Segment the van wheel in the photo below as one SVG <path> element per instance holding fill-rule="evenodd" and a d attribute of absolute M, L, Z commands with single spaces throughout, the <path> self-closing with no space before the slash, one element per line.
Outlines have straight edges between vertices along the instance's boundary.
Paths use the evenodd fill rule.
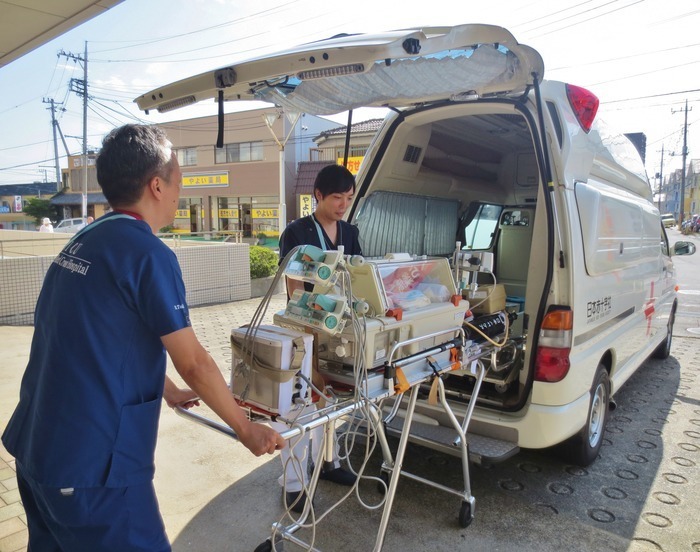
<path fill-rule="evenodd" d="M 670 314 L 667 325 L 667 334 L 665 340 L 653 351 L 652 356 L 654 358 L 663 360 L 670 356 L 672 342 L 673 332 L 673 328 L 675 320 L 675 305 Z"/>
<path fill-rule="evenodd" d="M 610 385 L 608 373 L 604 365 L 599 363 L 591 390 L 591 396 L 586 424 L 578 433 L 563 443 L 562 454 L 572 463 L 582 466 L 588 466 L 596 459 L 602 446 L 603 436 L 608 417 L 608 407 L 610 400 Z"/>

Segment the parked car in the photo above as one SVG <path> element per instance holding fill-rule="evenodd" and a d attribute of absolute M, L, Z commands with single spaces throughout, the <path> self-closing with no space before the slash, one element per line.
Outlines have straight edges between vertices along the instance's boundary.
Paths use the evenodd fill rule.
<path fill-rule="evenodd" d="M 673 227 L 676 226 L 676 222 L 675 217 L 672 213 L 661 214 L 661 220 L 665 228 Z"/>
<path fill-rule="evenodd" d="M 85 221 L 81 218 L 71 218 L 60 221 L 54 228 L 54 232 L 63 233 L 76 233 L 85 226 Z"/>

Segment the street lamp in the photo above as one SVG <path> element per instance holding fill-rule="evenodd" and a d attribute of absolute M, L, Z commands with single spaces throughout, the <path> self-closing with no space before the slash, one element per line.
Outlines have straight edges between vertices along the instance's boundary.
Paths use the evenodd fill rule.
<path fill-rule="evenodd" d="M 275 113 L 267 113 L 262 116 L 266 124 L 279 148 L 279 188 L 280 206 L 278 215 L 279 219 L 278 225 L 280 238 L 286 224 L 286 195 L 285 172 L 285 146 L 292 133 L 297 122 L 302 112 L 289 110 L 284 113 L 291 124 L 286 136 L 281 142 L 277 137 L 273 129 L 273 123 L 281 117 L 282 111 Z M 284 125 L 281 133 L 284 137 Z"/>

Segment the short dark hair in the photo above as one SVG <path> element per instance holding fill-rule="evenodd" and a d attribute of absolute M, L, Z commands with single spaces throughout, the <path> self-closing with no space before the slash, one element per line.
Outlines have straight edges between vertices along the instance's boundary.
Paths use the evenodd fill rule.
<path fill-rule="evenodd" d="M 96 161 L 97 179 L 105 197 L 112 207 L 116 207 L 133 205 L 141 198 L 148 182 L 157 175 L 168 181 L 173 168 L 171 144 L 163 130 L 153 125 L 142 125 L 128 124 L 113 130 L 104 138 L 101 150 Z"/>
<path fill-rule="evenodd" d="M 334 193 L 345 193 L 352 189 L 354 192 L 355 184 L 355 180 L 353 175 L 346 167 L 339 165 L 328 165 L 321 170 L 317 175 L 314 185 L 314 191 L 319 190 L 323 198 Z"/>

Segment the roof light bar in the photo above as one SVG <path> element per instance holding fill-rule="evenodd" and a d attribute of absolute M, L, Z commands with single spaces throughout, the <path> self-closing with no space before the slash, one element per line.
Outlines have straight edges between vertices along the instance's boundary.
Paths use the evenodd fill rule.
<path fill-rule="evenodd" d="M 196 103 L 196 99 L 194 95 L 188 96 L 167 102 L 164 103 L 157 107 L 157 111 L 160 113 L 164 113 L 170 111 Z"/>
<path fill-rule="evenodd" d="M 350 64 L 341 66 L 308 70 L 300 72 L 297 77 L 302 80 L 307 80 L 330 77 L 341 76 L 360 73 L 364 72 L 364 64 L 359 63 L 357 64 Z"/>

